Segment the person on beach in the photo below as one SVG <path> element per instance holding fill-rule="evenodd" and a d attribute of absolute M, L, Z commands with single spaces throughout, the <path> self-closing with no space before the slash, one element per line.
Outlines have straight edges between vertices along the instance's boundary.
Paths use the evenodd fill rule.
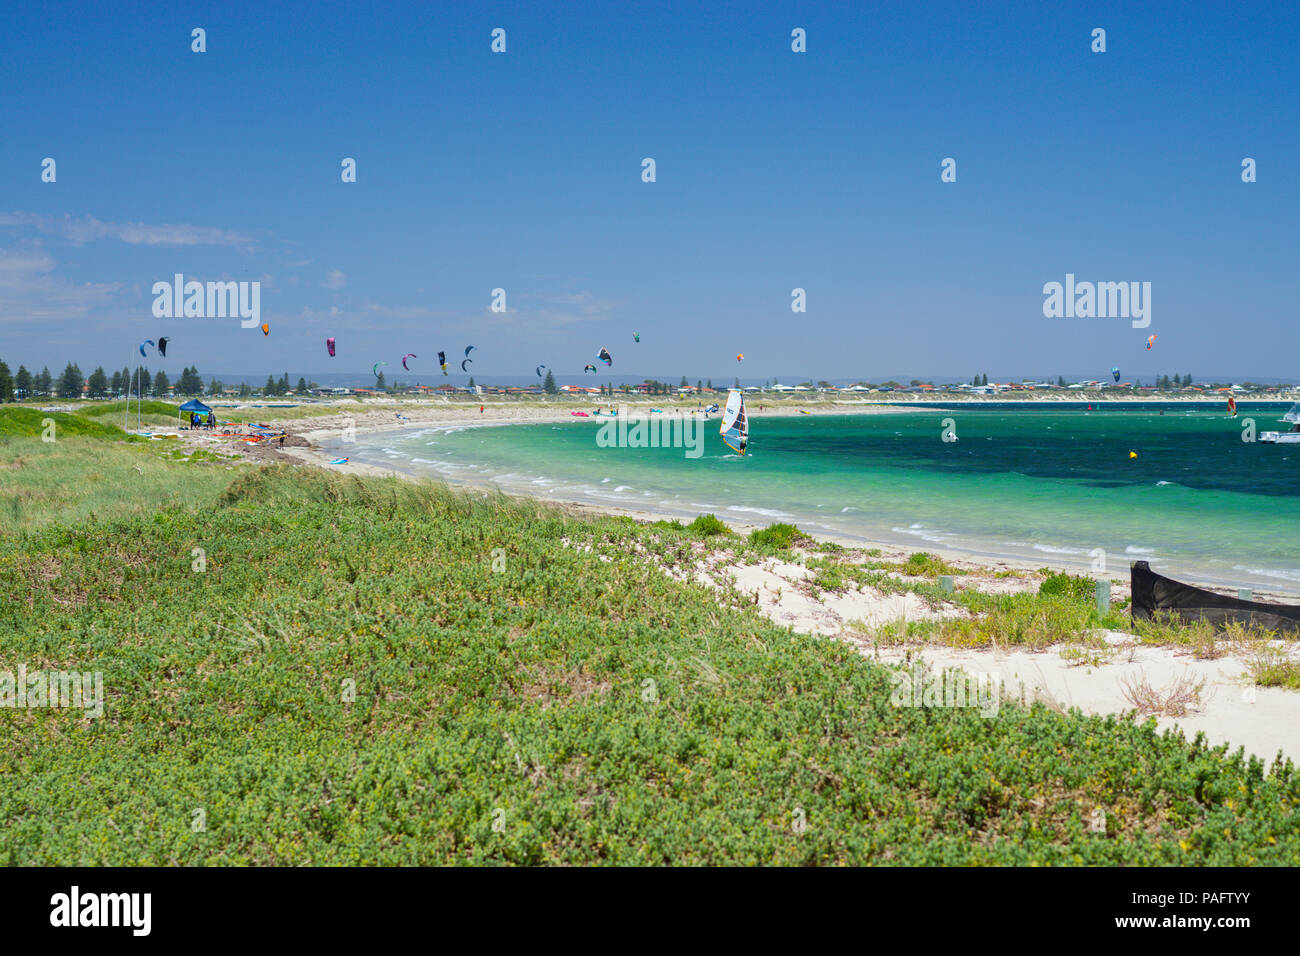
<path fill-rule="evenodd" d="M 480 414 L 483 414 L 484 410 L 484 406 L 481 405 L 480 408 Z"/>

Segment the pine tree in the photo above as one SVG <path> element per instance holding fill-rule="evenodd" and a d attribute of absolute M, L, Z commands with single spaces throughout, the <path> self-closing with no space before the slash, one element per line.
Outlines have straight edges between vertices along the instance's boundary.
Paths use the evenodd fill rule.
<path fill-rule="evenodd" d="M 984 373 L 982 376 L 981 386 L 987 386 L 989 383 L 987 373 Z"/>
<path fill-rule="evenodd" d="M 299 395 L 305 395 L 309 390 L 305 377 L 300 377 L 296 390 Z"/>
<path fill-rule="evenodd" d="M 15 377 L 15 390 L 17 399 L 25 399 L 31 397 L 33 385 L 31 373 L 21 364 Z"/>
<path fill-rule="evenodd" d="M 133 374 L 129 368 L 122 368 L 122 378 L 121 391 L 117 394 L 128 394 L 133 388 Z"/>
<path fill-rule="evenodd" d="M 15 397 L 14 383 L 7 364 L 0 360 L 0 403 L 14 401 Z"/>
<path fill-rule="evenodd" d="M 548 394 L 557 394 L 559 390 L 557 386 L 553 374 L 548 367 L 543 385 L 544 391 Z"/>
<path fill-rule="evenodd" d="M 83 376 L 79 368 L 73 363 L 69 362 L 59 379 L 59 396 L 63 398 L 80 398 L 82 394 Z"/>
<path fill-rule="evenodd" d="M 263 394 L 266 396 L 275 396 L 276 384 L 273 376 L 269 375 L 267 381 L 263 388 Z"/>
<path fill-rule="evenodd" d="M 282 376 L 277 386 L 277 394 L 282 396 L 287 395 L 290 390 L 289 378 L 286 371 Z"/>
<path fill-rule="evenodd" d="M 111 394 L 116 395 L 120 394 L 122 390 L 122 375 L 121 371 L 115 370 L 115 371 L 110 382 L 110 388 Z"/>
<path fill-rule="evenodd" d="M 87 383 L 89 391 L 90 398 L 102 398 L 107 394 L 109 385 L 104 369 L 101 366 L 96 368 L 89 377 Z"/>
<path fill-rule="evenodd" d="M 49 395 L 53 388 L 53 378 L 47 365 L 42 370 L 37 377 L 34 385 L 36 393 L 40 395 Z"/>
<path fill-rule="evenodd" d="M 376 389 L 383 391 L 386 390 L 386 383 L 384 374 L 382 371 L 378 373 L 376 385 Z"/>
<path fill-rule="evenodd" d="M 171 384 L 164 370 L 161 370 L 155 375 L 152 386 L 152 394 L 158 398 L 166 397 L 167 389 Z"/>
<path fill-rule="evenodd" d="M 476 387 L 474 379 L 472 375 L 469 379 L 468 386 L 471 389 Z"/>

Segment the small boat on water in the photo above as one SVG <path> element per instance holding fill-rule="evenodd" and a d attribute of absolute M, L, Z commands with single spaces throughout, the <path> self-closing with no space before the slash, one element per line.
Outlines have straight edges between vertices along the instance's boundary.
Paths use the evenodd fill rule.
<path fill-rule="evenodd" d="M 1158 613 L 1184 621 L 1207 621 L 1219 628 L 1234 623 L 1287 633 L 1300 634 L 1300 606 L 1272 604 L 1235 598 L 1176 581 L 1152 571 L 1147 561 L 1131 562 L 1131 615 L 1135 620 L 1150 619 Z"/>
<path fill-rule="evenodd" d="M 1291 430 L 1284 432 L 1274 431 L 1260 432 L 1259 441 L 1265 443 L 1300 443 L 1300 403 L 1295 403 L 1279 421 L 1292 424 Z"/>

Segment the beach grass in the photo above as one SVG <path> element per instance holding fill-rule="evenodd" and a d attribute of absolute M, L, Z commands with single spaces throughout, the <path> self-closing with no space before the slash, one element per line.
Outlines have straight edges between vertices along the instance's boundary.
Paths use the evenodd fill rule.
<path fill-rule="evenodd" d="M 1092 717 L 1003 701 L 994 717 L 964 707 L 892 706 L 898 672 L 840 642 L 798 635 L 744 608 L 725 609 L 708 589 L 667 576 L 652 555 L 685 561 L 722 537 L 616 519 L 581 517 L 537 502 L 434 484 L 338 475 L 310 468 L 197 465 L 150 457 L 184 497 L 159 509 L 152 488 L 129 482 L 141 512 L 66 518 L 67 503 L 32 504 L 57 520 L 0 534 L 0 667 L 102 672 L 107 703 L 98 719 L 74 710 L 0 707 L 0 864 L 20 864 L 974 864 L 1296 864 L 1300 859 L 1300 775 L 1285 758 L 1272 765 L 1124 717 Z M 91 467 L 73 442 L 53 448 L 71 471 Z"/>
<path fill-rule="evenodd" d="M 69 525 L 85 521 L 109 522 L 133 516 L 151 517 L 175 508 L 206 507 L 213 503 L 232 478 L 230 463 L 206 452 L 193 453 L 158 442 L 128 441 L 123 433 L 113 428 L 118 440 L 108 440 L 85 433 L 73 434 L 48 443 L 34 437 L 0 437 L 0 527 L 7 532 L 29 531 L 55 524 Z M 11 409 L 0 410 L 0 426 Z M 87 422 L 91 432 L 102 427 Z"/>

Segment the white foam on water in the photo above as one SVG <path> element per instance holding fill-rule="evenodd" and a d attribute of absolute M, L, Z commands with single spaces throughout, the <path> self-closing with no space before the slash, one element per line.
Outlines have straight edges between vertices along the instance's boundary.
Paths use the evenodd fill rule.
<path fill-rule="evenodd" d="M 754 513 L 769 517 L 791 517 L 791 513 L 771 509 L 767 509 L 743 506 L 728 506 L 727 511 Z"/>
<path fill-rule="evenodd" d="M 1125 553 L 1132 554 L 1154 554 L 1156 549 L 1130 545 L 1125 547 Z"/>
<path fill-rule="evenodd" d="M 1033 549 L 1044 553 L 1059 554 L 1084 554 L 1088 553 L 1084 549 L 1078 548 L 1047 545 L 1036 543 L 1032 545 Z"/>
<path fill-rule="evenodd" d="M 1235 564 L 1232 569 L 1257 576 L 1293 582 L 1300 581 L 1300 569 L 1295 570 L 1283 569 L 1265 569 L 1253 568 Z"/>

